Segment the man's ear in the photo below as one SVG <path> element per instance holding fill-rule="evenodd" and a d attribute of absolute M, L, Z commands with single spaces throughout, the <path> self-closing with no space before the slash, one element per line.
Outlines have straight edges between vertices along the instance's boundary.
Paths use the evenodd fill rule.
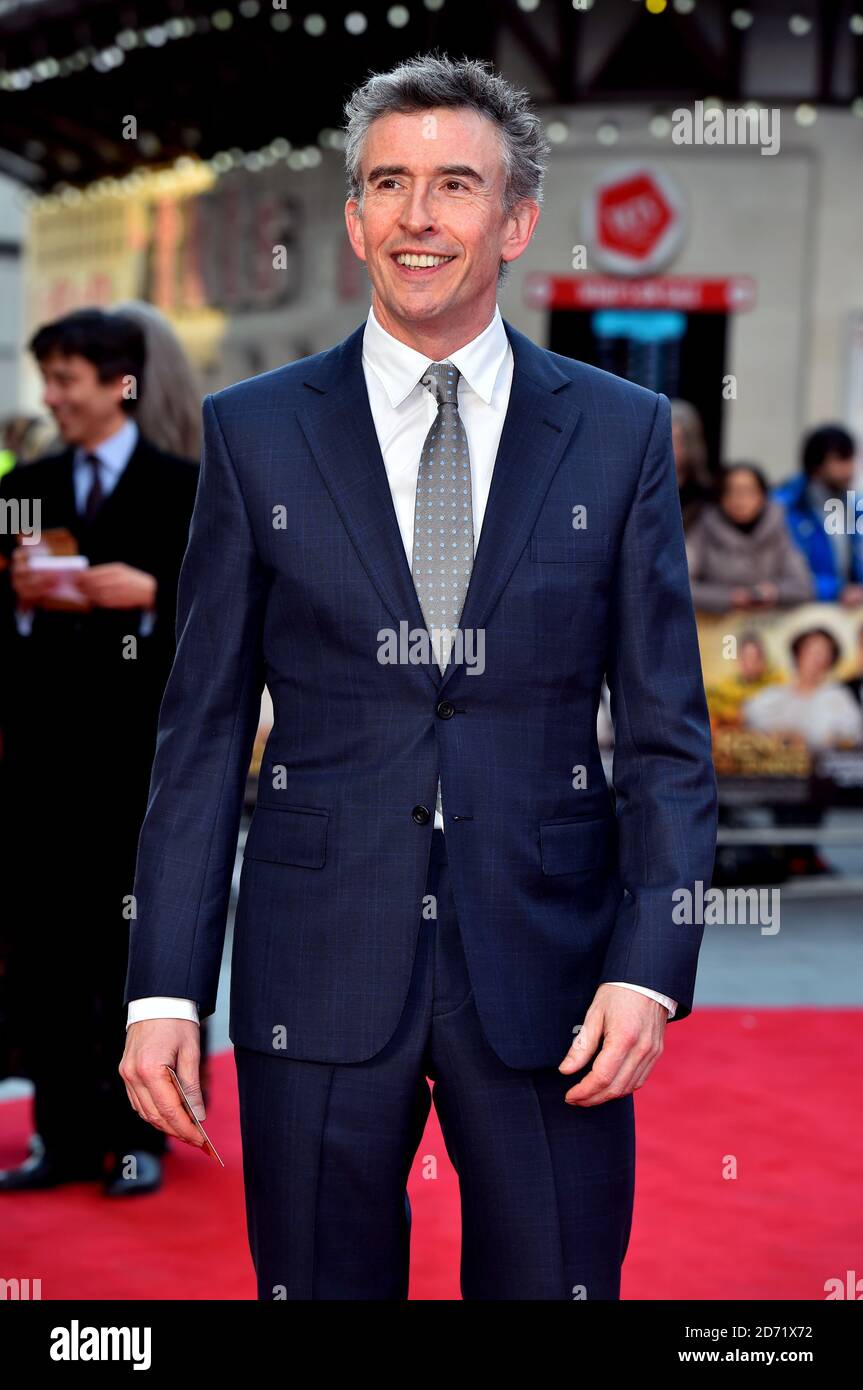
<path fill-rule="evenodd" d="M 135 396 L 132 398 L 137 398 L 137 382 L 135 378 L 125 375 L 121 375 L 109 383 L 114 403 L 125 409 L 125 401 L 130 398 L 129 393 L 130 382 L 134 382 Z"/>
<path fill-rule="evenodd" d="M 348 237 L 353 250 L 359 259 L 365 263 L 366 257 L 364 246 L 364 233 L 358 199 L 352 198 L 345 203 L 345 218 Z"/>
<path fill-rule="evenodd" d="M 518 203 L 509 216 L 508 221 L 509 227 L 501 251 L 501 258 L 508 263 L 519 258 L 526 249 L 532 237 L 541 213 L 540 205 L 533 200 L 525 199 Z"/>

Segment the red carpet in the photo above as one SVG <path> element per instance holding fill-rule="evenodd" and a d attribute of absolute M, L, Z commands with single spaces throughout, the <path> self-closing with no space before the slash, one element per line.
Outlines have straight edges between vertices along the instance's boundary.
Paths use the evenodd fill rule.
<path fill-rule="evenodd" d="M 704 1008 L 669 1030 L 666 1049 L 653 1076 L 637 1096 L 638 1171 L 634 1227 L 623 1279 L 624 1299 L 824 1299 L 824 1281 L 857 1267 L 863 1242 L 859 1165 L 863 1136 L 859 1083 L 863 1053 L 863 1011 L 763 1009 L 752 1011 Z M 256 1293 L 246 1239 L 235 1074 L 231 1053 L 214 1058 L 208 1127 L 226 1164 L 225 1171 L 199 1153 L 176 1144 L 166 1162 L 166 1187 L 156 1196 L 108 1202 L 94 1184 L 76 1184 L 52 1192 L 0 1196 L 0 1277 L 41 1278 L 43 1299 L 80 1298 L 252 1299 Z M 413 1224 L 411 1298 L 458 1299 L 459 1192 L 433 1112 L 410 1178 Z M 29 1132 L 30 1102 L 0 1105 L 0 1167 L 22 1160 Z M 737 1177 L 723 1176 L 734 1163 Z"/>

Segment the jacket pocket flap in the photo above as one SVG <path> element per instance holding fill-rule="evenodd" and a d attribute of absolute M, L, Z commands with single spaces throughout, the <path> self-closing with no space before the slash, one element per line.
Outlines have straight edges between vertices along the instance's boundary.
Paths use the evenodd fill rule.
<path fill-rule="evenodd" d="M 266 806 L 258 803 L 253 812 L 244 849 L 244 858 L 248 858 L 311 868 L 321 868 L 325 862 L 329 813 L 321 810 Z"/>
<path fill-rule="evenodd" d="M 610 817 L 589 820 L 546 821 L 539 824 L 542 871 L 547 874 L 582 873 L 602 868 L 611 856 L 615 823 Z"/>

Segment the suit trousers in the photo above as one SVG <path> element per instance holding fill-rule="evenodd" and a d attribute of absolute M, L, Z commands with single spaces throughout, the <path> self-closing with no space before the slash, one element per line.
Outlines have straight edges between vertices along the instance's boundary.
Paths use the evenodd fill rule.
<path fill-rule="evenodd" d="M 461 1290 L 464 1300 L 618 1300 L 621 1266 L 628 1244 L 633 1210 L 635 1146 L 633 1095 L 585 1108 L 565 1103 L 565 1093 L 591 1066 L 567 1077 L 553 1068 L 522 1070 L 505 1066 L 486 1041 L 475 1005 L 455 911 L 443 831 L 433 830 L 425 900 L 436 904 L 436 917 L 423 908 L 409 993 L 396 1031 L 384 1048 L 369 1060 L 353 1064 L 319 1063 L 235 1047 L 248 1233 L 260 1300 L 405 1300 L 408 1294 L 411 1212 L 405 1184 L 433 1102 L 448 1152 L 458 1176 L 462 1211 Z"/>

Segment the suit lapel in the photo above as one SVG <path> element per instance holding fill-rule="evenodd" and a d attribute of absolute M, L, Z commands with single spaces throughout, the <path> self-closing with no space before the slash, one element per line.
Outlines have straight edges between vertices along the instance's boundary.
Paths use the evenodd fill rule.
<path fill-rule="evenodd" d="M 77 513 L 74 488 L 73 449 L 67 449 L 56 458 L 56 470 L 53 476 L 54 495 L 52 511 L 58 518 L 56 524 L 65 527 L 77 535 Z"/>
<path fill-rule="evenodd" d="M 365 323 L 326 356 L 306 377 L 310 402 L 296 414 L 344 525 L 371 580 L 396 623 L 407 620 L 410 630 L 426 628 L 401 536 L 369 402 L 362 365 L 362 348 Z M 424 665 L 430 681 L 437 687 L 441 674 Z"/>
<path fill-rule="evenodd" d="M 407 620 L 410 630 L 426 627 L 403 544 L 369 402 L 362 365 L 363 323 L 347 339 L 312 364 L 305 379 L 309 400 L 296 414 L 344 525 L 369 576 L 396 623 Z M 580 415 L 569 380 L 548 355 L 504 320 L 514 357 L 512 387 L 482 527 L 460 624 L 461 629 L 484 627 L 528 539 L 543 500 Z M 461 663 L 451 661 L 442 675 L 433 663 L 422 666 L 438 692 Z"/>
<path fill-rule="evenodd" d="M 39 461 L 34 467 L 33 482 L 28 471 L 20 468 L 22 487 L 22 496 L 32 496 L 33 490 L 38 489 L 42 502 L 42 513 L 41 524 L 43 529 L 66 528 L 80 543 L 80 526 L 76 505 L 74 485 L 73 450 L 69 448 L 62 452 Z"/>
<path fill-rule="evenodd" d="M 97 538 L 103 533 L 119 538 L 125 520 L 135 518 L 138 508 L 138 502 L 147 484 L 146 471 L 146 459 L 149 446 L 140 434 L 134 449 L 114 486 L 99 508 L 91 526 L 87 527 L 82 517 L 79 524 L 89 538 Z"/>
<path fill-rule="evenodd" d="M 564 453 L 581 412 L 576 403 L 570 380 L 553 362 L 549 356 L 504 320 L 504 324 L 513 352 L 513 373 L 510 397 L 493 472 L 490 490 L 459 628 L 477 631 L 485 626 L 532 531 L 543 500 Z M 462 663 L 452 660 L 442 675 L 441 688 Z"/>

